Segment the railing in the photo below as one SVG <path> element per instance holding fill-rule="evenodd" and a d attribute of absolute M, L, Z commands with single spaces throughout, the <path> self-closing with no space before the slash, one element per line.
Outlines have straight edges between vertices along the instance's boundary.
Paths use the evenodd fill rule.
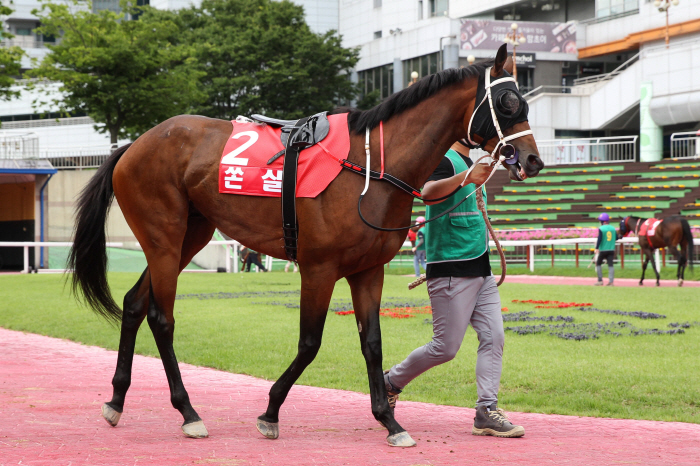
<path fill-rule="evenodd" d="M 37 135 L 33 133 L 17 134 L 5 134 L 0 136 L 0 159 L 16 159 L 37 158 L 39 155 L 39 139 Z"/>
<path fill-rule="evenodd" d="M 0 250 L 5 247 L 19 247 L 23 248 L 23 266 L 22 273 L 29 273 L 31 270 L 29 258 L 29 249 L 33 247 L 41 248 L 58 247 L 73 247 L 73 242 L 0 242 Z M 229 241 L 210 241 L 207 245 L 219 245 L 224 247 L 225 253 L 226 263 L 225 272 L 239 272 L 238 250 L 239 242 L 231 240 Z M 62 273 L 68 271 L 64 269 L 38 269 L 37 272 Z M 105 246 L 109 247 L 122 248 L 125 244 L 121 242 L 107 242 Z M 199 270 L 185 269 L 186 272 L 218 272 L 218 270 Z M 272 258 L 268 256 L 266 262 L 271 263 Z"/>
<path fill-rule="evenodd" d="M 15 121 L 2 122 L 1 130 L 24 129 L 42 127 L 65 126 L 80 125 L 87 124 L 94 125 L 95 123 L 93 119 L 89 117 L 71 117 L 67 118 L 51 118 Z"/>
<path fill-rule="evenodd" d="M 95 168 L 100 166 L 111 154 L 116 147 L 116 145 L 109 146 L 100 144 L 102 145 L 49 148 L 40 151 L 40 158 L 48 160 L 56 169 L 72 169 Z"/>
<path fill-rule="evenodd" d="M 504 240 L 500 242 L 504 249 L 507 261 L 511 265 L 523 264 L 534 273 L 536 264 L 554 267 L 555 263 L 578 267 L 591 264 L 597 238 L 567 238 L 565 239 L 528 240 Z M 239 272 L 239 262 L 238 241 L 210 241 L 208 245 L 223 246 L 222 252 L 225 256 L 225 268 L 206 270 L 185 269 L 184 272 Z M 617 241 L 618 259 L 622 268 L 627 264 L 637 265 L 641 259 L 638 243 L 639 239 L 635 237 L 627 237 Z M 70 247 L 74 244 L 70 242 L 0 242 L 0 253 L 3 247 L 22 247 L 24 261 L 22 273 L 29 273 L 31 269 L 29 259 L 29 248 Z M 654 257 L 658 271 L 665 263 L 676 264 L 675 260 L 665 254 L 665 250 L 657 250 Z M 413 266 L 413 258 L 404 254 L 397 254 L 396 258 L 386 266 Z M 276 263 L 281 269 L 287 261 L 266 256 L 265 267 L 271 271 Z M 491 240 L 490 245 L 494 264 L 498 264 L 498 256 L 495 251 L 495 243 Z M 40 269 L 36 272 L 62 273 L 67 271 L 63 269 Z M 694 262 L 698 262 L 700 249 L 699 241 L 693 251 Z M 121 248 L 125 245 L 120 242 L 108 242 L 107 247 Z M 403 247 L 410 248 L 410 243 L 406 242 Z"/>
<path fill-rule="evenodd" d="M 576 86 L 595 83 L 607 81 L 612 79 L 617 76 L 623 72 L 630 66 L 638 61 L 641 54 L 637 53 L 614 70 L 611 72 L 603 74 L 588 77 L 580 78 L 574 80 L 574 85 Z"/>
<path fill-rule="evenodd" d="M 23 48 L 42 48 L 48 45 L 56 45 L 57 42 L 45 42 L 42 37 L 38 37 L 34 35 L 17 35 L 12 38 L 6 39 L 0 41 L 0 47 L 8 47 L 17 46 Z"/>
<path fill-rule="evenodd" d="M 632 162 L 636 161 L 638 135 L 630 136 L 591 138 L 544 140 L 537 141 L 540 156 L 546 165 L 575 164 L 596 162 L 600 163 L 615 162 Z"/>
<path fill-rule="evenodd" d="M 524 94 L 523 93 L 523 98 L 529 101 L 531 99 L 539 95 L 544 93 L 559 94 L 572 94 L 573 86 L 546 85 L 541 85 L 539 86 Z"/>
<path fill-rule="evenodd" d="M 673 133 L 670 138 L 671 152 L 671 158 L 700 158 L 700 131 L 695 131 L 691 132 L 685 132 Z"/>

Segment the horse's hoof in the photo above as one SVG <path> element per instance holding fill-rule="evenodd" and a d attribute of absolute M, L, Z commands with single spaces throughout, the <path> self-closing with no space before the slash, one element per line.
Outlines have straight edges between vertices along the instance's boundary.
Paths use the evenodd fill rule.
<path fill-rule="evenodd" d="M 658 282 L 656 282 L 656 286 L 659 287 L 660 285 L 660 283 Z"/>
<path fill-rule="evenodd" d="M 274 423 L 268 422 L 257 418 L 256 425 L 257 429 L 261 434 L 270 439 L 277 439 L 279 436 L 279 423 Z"/>
<path fill-rule="evenodd" d="M 101 409 L 103 418 L 113 427 L 116 427 L 120 419 L 121 414 L 115 410 L 106 403 L 103 404 Z"/>
<path fill-rule="evenodd" d="M 678 287 L 682 287 L 683 285 L 683 281 L 684 281 L 683 279 L 679 279 L 678 282 Z"/>
<path fill-rule="evenodd" d="M 416 446 L 416 443 L 406 431 L 395 434 L 387 436 L 387 441 L 390 446 L 397 447 L 411 447 Z"/>
<path fill-rule="evenodd" d="M 643 282 L 640 281 L 638 284 L 639 286 L 643 286 Z"/>
<path fill-rule="evenodd" d="M 204 438 L 208 437 L 208 432 L 202 420 L 183 425 L 182 428 L 183 433 L 188 437 L 193 438 Z"/>

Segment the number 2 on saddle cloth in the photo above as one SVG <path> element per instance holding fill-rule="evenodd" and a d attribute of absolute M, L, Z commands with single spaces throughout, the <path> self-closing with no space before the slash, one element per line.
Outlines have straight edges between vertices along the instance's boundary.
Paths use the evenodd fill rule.
<path fill-rule="evenodd" d="M 284 151 L 285 147 L 282 143 L 283 127 L 275 127 L 269 124 L 253 122 L 240 122 L 233 120 L 232 125 L 232 132 L 225 146 L 221 159 L 219 170 L 219 193 L 273 197 L 281 197 L 284 157 L 279 157 L 267 164 L 272 157 Z M 349 151 L 350 143 L 347 122 L 347 114 L 329 115 L 330 129 L 328 134 L 324 139 L 301 151 L 298 160 L 296 196 L 313 198 L 320 194 L 342 170 L 337 154 L 346 157 Z"/>

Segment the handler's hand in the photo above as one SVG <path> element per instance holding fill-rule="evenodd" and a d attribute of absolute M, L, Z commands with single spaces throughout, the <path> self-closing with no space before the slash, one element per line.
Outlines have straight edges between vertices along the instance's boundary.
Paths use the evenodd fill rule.
<path fill-rule="evenodd" d="M 599 254 L 599 250 L 598 249 L 594 249 L 594 253 L 595 255 Z"/>
<path fill-rule="evenodd" d="M 490 164 L 483 164 L 479 163 L 474 167 L 472 171 L 467 178 L 460 186 L 465 186 L 466 184 L 473 183 L 479 186 L 486 182 L 493 168 Z"/>

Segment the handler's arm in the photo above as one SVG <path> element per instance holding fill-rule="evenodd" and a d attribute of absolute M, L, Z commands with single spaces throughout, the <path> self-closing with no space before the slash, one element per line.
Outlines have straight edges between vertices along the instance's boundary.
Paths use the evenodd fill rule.
<path fill-rule="evenodd" d="M 426 183 L 422 191 L 422 197 L 430 199 L 442 197 L 448 195 L 461 185 L 463 186 L 470 183 L 474 183 L 479 186 L 486 181 L 491 171 L 491 166 L 484 164 L 477 164 L 469 175 L 465 181 L 466 170 L 451 177 L 436 181 L 430 181 Z M 443 201 L 435 202 L 424 202 L 428 205 L 436 204 Z"/>

